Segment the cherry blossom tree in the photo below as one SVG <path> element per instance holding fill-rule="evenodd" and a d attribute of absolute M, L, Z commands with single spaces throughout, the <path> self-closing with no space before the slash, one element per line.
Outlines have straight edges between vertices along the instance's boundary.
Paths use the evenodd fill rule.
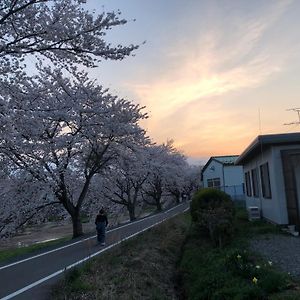
<path fill-rule="evenodd" d="M 0 181 L 0 237 L 8 236 L 20 228 L 29 221 L 37 223 L 44 221 L 45 218 L 55 214 L 56 218 L 62 212 L 59 208 L 59 201 L 54 199 L 53 199 L 51 190 L 47 186 L 42 185 L 26 172 L 20 171 L 14 174 L 1 174 Z"/>
<path fill-rule="evenodd" d="M 175 201 L 176 205 L 180 203 L 181 197 L 184 191 L 186 175 L 189 169 L 189 166 L 184 155 L 175 149 L 173 145 L 169 145 L 167 160 L 167 163 L 165 167 L 166 178 L 165 179 L 165 187 L 166 191 L 170 194 Z"/>
<path fill-rule="evenodd" d="M 191 199 L 193 193 L 197 191 L 200 187 L 201 177 L 201 171 L 202 167 L 193 165 L 194 166 L 189 166 L 189 167 L 186 171 L 184 179 L 183 191 L 186 195 L 188 199 Z"/>
<path fill-rule="evenodd" d="M 97 15 L 84 9 L 85 0 L 2 0 L 0 3 L 0 75 L 5 76 L 18 73 L 25 67 L 24 61 L 25 55 L 33 54 L 41 61 L 47 59 L 47 63 L 51 62 L 67 68 L 80 64 L 89 67 L 94 67 L 99 60 L 104 59 L 120 60 L 131 54 L 133 50 L 139 47 L 135 45 L 130 45 L 126 46 L 118 45 L 114 46 L 105 41 L 106 33 L 111 29 L 117 26 L 124 25 L 127 21 L 124 19 L 120 18 L 120 12 L 110 12 Z"/>
<path fill-rule="evenodd" d="M 0 154 L 8 158 L 15 168 L 15 173 L 19 170 L 26 171 L 35 180 L 52 191 L 55 198 L 71 216 L 73 225 L 73 238 L 82 234 L 82 225 L 80 219 L 80 212 L 94 176 L 98 174 L 114 160 L 126 149 L 131 147 L 135 144 L 145 144 L 145 131 L 138 124 L 141 119 L 146 118 L 146 114 L 142 112 L 143 108 L 128 101 L 112 95 L 106 90 L 88 79 L 85 73 L 76 73 L 71 77 L 64 77 L 61 71 L 51 71 L 49 67 L 42 70 L 40 75 L 33 78 L 18 82 L 17 88 L 2 83 L 2 89 L 7 98 L 1 99 L 0 130 L 2 138 L 0 145 Z M 33 205 L 32 210 L 39 208 Z"/>
<path fill-rule="evenodd" d="M 120 155 L 115 166 L 111 167 L 105 178 L 103 193 L 106 199 L 108 199 L 112 202 L 126 207 L 130 217 L 130 221 L 134 221 L 136 218 L 136 208 L 137 204 L 142 202 L 141 193 L 142 188 L 149 174 L 148 146 L 144 145 L 143 147 L 136 147 L 131 149 Z"/>
<path fill-rule="evenodd" d="M 132 54 L 138 45 L 112 45 L 105 40 L 107 32 L 116 27 L 126 24 L 127 20 L 120 18 L 120 11 L 96 14 L 85 9 L 85 0 L 1 0 L 0 7 L 0 120 L 1 132 L 0 153 L 2 161 L 12 167 L 2 178 L 0 185 L 3 185 L 2 194 L 4 201 L 0 200 L 1 213 L 0 230 L 4 231 L 10 226 L 16 228 L 45 209 L 49 209 L 58 202 L 70 214 L 73 224 L 73 237 L 78 236 L 83 232 L 79 217 L 81 208 L 91 193 L 94 176 L 98 174 L 116 158 L 122 149 L 144 141 L 144 132 L 138 125 L 139 120 L 146 117 L 141 107 L 130 102 L 112 95 L 100 86 L 89 80 L 85 74 L 78 72 L 79 66 L 94 67 L 103 59 L 120 60 Z M 35 59 L 29 61 L 31 66 L 27 68 L 28 56 Z M 57 71 L 50 70 L 49 65 Z"/>
<path fill-rule="evenodd" d="M 171 190 L 175 194 L 175 189 L 174 184 L 179 182 L 180 179 L 183 175 L 184 170 L 183 166 L 186 167 L 185 157 L 176 150 L 173 146 L 173 141 L 169 141 L 165 144 L 159 145 L 153 145 L 150 150 L 150 155 L 149 162 L 151 162 L 149 166 L 149 175 L 147 179 L 146 183 L 143 187 L 143 197 L 146 204 L 156 206 L 158 211 L 162 210 L 162 207 L 165 201 Z"/>
<path fill-rule="evenodd" d="M 149 170 L 149 174 L 147 180 L 142 188 L 142 196 L 143 200 L 147 205 L 156 206 L 158 212 L 162 210 L 162 200 L 164 185 L 164 154 L 165 154 L 164 150 L 161 146 L 153 145 L 149 150 L 149 163 L 150 161 Z"/>

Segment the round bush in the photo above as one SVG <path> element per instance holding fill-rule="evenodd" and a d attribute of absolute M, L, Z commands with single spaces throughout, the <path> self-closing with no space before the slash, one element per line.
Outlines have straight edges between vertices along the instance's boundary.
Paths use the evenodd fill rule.
<path fill-rule="evenodd" d="M 191 214 L 193 222 L 199 225 L 207 230 L 213 242 L 217 245 L 221 247 L 224 243 L 228 241 L 232 235 L 233 229 L 234 210 L 234 206 L 230 196 L 227 194 L 219 190 L 210 188 L 206 188 L 199 191 L 193 196 L 191 206 Z"/>

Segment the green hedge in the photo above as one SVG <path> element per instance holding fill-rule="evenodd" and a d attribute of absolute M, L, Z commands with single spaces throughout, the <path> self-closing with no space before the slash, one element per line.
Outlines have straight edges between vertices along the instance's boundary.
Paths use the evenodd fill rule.
<path fill-rule="evenodd" d="M 192 221 L 199 226 L 199 231 L 208 233 L 213 243 L 217 246 L 221 247 L 225 244 L 229 242 L 232 236 L 233 232 L 234 209 L 234 205 L 229 195 L 221 191 L 216 189 L 207 188 L 199 191 L 193 196 L 191 206 L 191 211 Z"/>

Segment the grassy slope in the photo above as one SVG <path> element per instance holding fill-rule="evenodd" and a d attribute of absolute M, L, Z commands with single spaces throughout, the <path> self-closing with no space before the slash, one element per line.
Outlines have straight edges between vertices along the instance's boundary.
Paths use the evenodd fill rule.
<path fill-rule="evenodd" d="M 182 276 L 182 283 L 185 291 L 185 295 L 184 299 L 215 299 L 300 299 L 300 293 L 296 283 L 287 275 L 277 270 L 268 262 L 248 250 L 248 240 L 253 236 L 268 233 L 280 234 L 279 229 L 275 226 L 260 221 L 251 223 L 246 220 L 247 216 L 243 210 L 238 210 L 236 221 L 236 234 L 233 243 L 222 250 L 213 248 L 208 240 L 204 237 L 200 237 L 196 228 L 192 228 L 184 248 L 180 268 Z M 259 281 L 253 282 L 254 277 Z"/>
<path fill-rule="evenodd" d="M 24 247 L 7 249 L 3 250 L 0 250 L 0 262 L 2 262 L 11 259 L 11 258 L 31 253 L 33 253 L 41 249 L 42 249 L 56 245 L 60 245 L 59 244 L 71 239 L 71 237 L 65 237 L 52 241 L 50 241 Z"/>
<path fill-rule="evenodd" d="M 199 236 L 194 227 L 190 227 L 190 219 L 188 214 L 177 217 L 130 240 L 115 248 L 109 252 L 66 274 L 65 278 L 53 290 L 52 299 L 152 299 L 188 299 L 192 300 L 207 299 L 221 300 L 232 299 L 269 299 L 273 300 L 286 299 L 300 299 L 299 284 L 291 279 L 288 275 L 277 270 L 262 258 L 248 250 L 248 242 L 251 237 L 266 233 L 281 234 L 280 230 L 275 226 L 262 222 L 256 222 L 248 223 L 244 210 L 238 210 L 236 221 L 236 234 L 233 243 L 222 250 L 213 248 L 207 239 Z M 254 277 L 258 279 L 257 283 L 253 282 Z"/>
<path fill-rule="evenodd" d="M 190 220 L 189 216 L 185 214 L 174 218 L 156 227 L 149 230 L 133 239 L 123 243 L 110 251 L 91 261 L 79 269 L 75 269 L 66 275 L 64 280 L 59 283 L 53 290 L 53 294 L 51 299 L 120 299 L 124 300 L 129 299 L 176 299 L 176 265 L 181 253 L 181 248 L 184 242 L 190 224 Z"/>

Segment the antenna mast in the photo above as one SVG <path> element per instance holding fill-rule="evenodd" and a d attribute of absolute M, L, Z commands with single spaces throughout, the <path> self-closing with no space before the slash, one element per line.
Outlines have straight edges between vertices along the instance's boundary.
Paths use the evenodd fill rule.
<path fill-rule="evenodd" d="M 297 113 L 298 117 L 298 121 L 293 122 L 289 123 L 284 123 L 284 125 L 300 125 L 300 108 L 289 108 L 291 109 L 287 109 L 287 111 L 293 111 Z"/>
<path fill-rule="evenodd" d="M 260 107 L 258 110 L 258 114 L 259 128 L 259 135 L 261 135 L 261 116 Z"/>

